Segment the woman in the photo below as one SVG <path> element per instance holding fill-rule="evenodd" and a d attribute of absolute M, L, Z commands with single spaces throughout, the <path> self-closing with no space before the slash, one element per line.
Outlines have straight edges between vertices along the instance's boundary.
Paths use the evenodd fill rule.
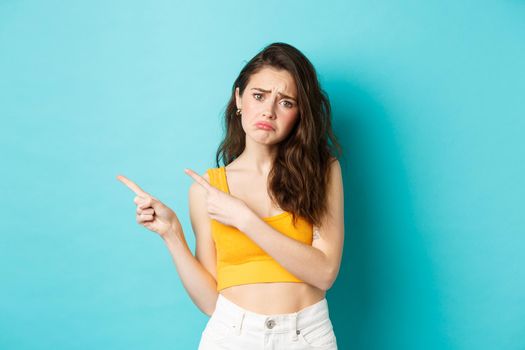
<path fill-rule="evenodd" d="M 184 286 L 194 302 L 202 311 L 211 316 L 202 334 L 198 350 L 221 349 L 337 349 L 337 344 L 329 314 L 325 295 L 336 279 L 339 270 L 344 239 L 343 188 L 340 164 L 333 153 L 340 152 L 340 146 L 332 132 L 330 104 L 318 81 L 314 67 L 301 52 L 289 44 L 274 43 L 267 46 L 247 63 L 233 84 L 232 94 L 225 113 L 226 135 L 216 154 L 217 168 L 210 168 L 201 176 L 187 168 L 185 172 L 195 180 L 189 191 L 190 217 L 196 240 L 195 258 L 187 245 L 181 225 L 173 211 L 125 177 L 117 177 L 136 193 L 137 221 L 163 238 L 171 254 Z M 218 166 L 220 157 L 226 166 Z"/>

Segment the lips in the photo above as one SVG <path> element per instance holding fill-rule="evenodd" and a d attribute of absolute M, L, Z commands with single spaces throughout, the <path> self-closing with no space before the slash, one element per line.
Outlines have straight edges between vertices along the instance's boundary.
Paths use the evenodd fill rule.
<path fill-rule="evenodd" d="M 270 123 L 264 122 L 257 122 L 255 125 L 258 127 L 265 129 L 269 130 L 267 129 L 275 130 L 275 128 Z"/>

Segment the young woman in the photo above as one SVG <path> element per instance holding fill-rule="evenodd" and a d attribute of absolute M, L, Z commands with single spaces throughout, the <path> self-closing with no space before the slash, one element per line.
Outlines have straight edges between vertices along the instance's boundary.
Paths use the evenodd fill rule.
<path fill-rule="evenodd" d="M 216 154 L 217 167 L 208 169 L 202 176 L 188 169 L 184 171 L 195 180 L 189 190 L 190 217 L 196 240 L 195 258 L 187 245 L 180 222 L 173 211 L 124 176 L 116 177 L 136 193 L 137 221 L 163 238 L 172 256 L 184 286 L 194 302 L 202 311 L 211 316 L 202 334 L 198 350 L 225 349 L 253 350 L 262 349 L 338 349 L 325 295 L 338 275 L 344 242 L 343 189 L 341 168 L 336 156 L 342 150 L 332 131 L 329 99 L 321 88 L 311 62 L 295 47 L 284 43 L 274 43 L 267 46 L 246 64 L 233 84 L 232 94 L 225 113 L 226 135 Z M 218 164 L 221 157 L 225 166 Z"/>

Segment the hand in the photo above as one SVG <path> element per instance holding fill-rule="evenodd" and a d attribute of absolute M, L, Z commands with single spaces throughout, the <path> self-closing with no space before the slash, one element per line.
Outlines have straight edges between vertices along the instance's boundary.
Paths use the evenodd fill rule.
<path fill-rule="evenodd" d="M 185 169 L 186 174 L 190 176 L 206 190 L 207 208 L 210 218 L 220 222 L 220 223 L 238 228 L 247 210 L 250 210 L 243 201 L 213 186 L 202 177 L 200 175 L 189 169 Z"/>
<path fill-rule="evenodd" d="M 137 222 L 150 230 L 155 232 L 160 235 L 163 239 L 168 238 L 169 235 L 174 234 L 182 234 L 181 225 L 175 213 L 156 198 L 142 190 L 139 186 L 129 179 L 121 175 L 116 178 L 123 183 L 133 191 L 137 195 L 134 199 L 135 204 L 137 204 L 136 217 Z"/>

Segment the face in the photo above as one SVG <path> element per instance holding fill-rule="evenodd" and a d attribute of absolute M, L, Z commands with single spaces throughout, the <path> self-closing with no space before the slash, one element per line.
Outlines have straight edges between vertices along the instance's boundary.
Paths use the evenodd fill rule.
<path fill-rule="evenodd" d="M 242 126 L 247 136 L 252 138 L 257 142 L 268 144 L 275 144 L 286 138 L 298 118 L 297 90 L 295 82 L 291 74 L 285 70 L 279 70 L 270 67 L 266 67 L 251 76 L 242 96 L 239 95 L 239 87 L 235 90 L 237 108 L 241 109 Z M 271 126 L 271 128 L 265 128 L 260 124 L 266 124 Z"/>

